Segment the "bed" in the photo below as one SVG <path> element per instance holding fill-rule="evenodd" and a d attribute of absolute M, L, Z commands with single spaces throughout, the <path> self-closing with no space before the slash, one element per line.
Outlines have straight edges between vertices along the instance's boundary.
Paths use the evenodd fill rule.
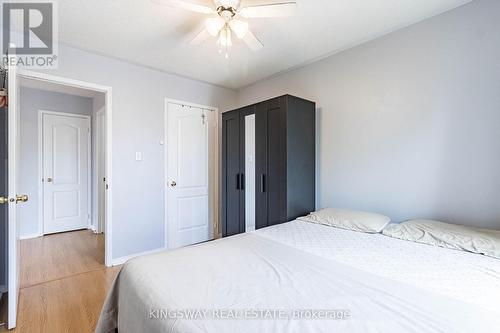
<path fill-rule="evenodd" d="M 215 241 L 133 259 L 126 263 L 116 279 L 105 302 L 96 332 L 167 332 L 385 332 L 500 332 L 500 260 L 477 254 L 431 246 L 392 238 L 383 235 L 357 232 L 296 220 L 287 223 Z"/>

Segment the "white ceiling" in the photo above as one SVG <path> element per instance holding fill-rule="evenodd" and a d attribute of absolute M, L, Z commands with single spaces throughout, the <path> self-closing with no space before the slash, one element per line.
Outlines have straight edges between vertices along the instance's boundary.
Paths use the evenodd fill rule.
<path fill-rule="evenodd" d="M 205 16 L 156 4 L 148 0 L 59 0 L 59 37 L 61 41 L 72 46 L 129 61 L 134 63 L 235 89 L 243 87 L 281 72 L 301 66 L 328 55 L 369 40 L 469 2 L 472 0 L 299 0 L 296 16 L 286 18 L 269 18 L 249 19 L 250 28 L 263 43 L 265 48 L 257 52 L 252 52 L 240 41 L 235 42 L 228 60 L 219 54 L 215 39 L 209 39 L 200 46 L 190 46 L 189 42 L 202 28 L 203 20 Z M 277 1 L 246 0 L 246 5 Z M 212 0 L 190 0 L 208 4 Z"/>

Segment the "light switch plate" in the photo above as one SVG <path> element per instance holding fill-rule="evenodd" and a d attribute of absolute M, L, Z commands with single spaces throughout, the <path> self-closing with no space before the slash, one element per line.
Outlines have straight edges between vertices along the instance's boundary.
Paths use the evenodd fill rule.
<path fill-rule="evenodd" d="M 138 161 L 142 161 L 142 152 L 136 152 L 135 155 L 135 160 Z"/>

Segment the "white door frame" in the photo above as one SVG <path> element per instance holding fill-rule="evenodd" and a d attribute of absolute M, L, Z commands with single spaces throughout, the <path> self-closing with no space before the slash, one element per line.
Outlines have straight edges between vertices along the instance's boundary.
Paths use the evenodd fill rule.
<path fill-rule="evenodd" d="M 215 144 L 215 149 L 213 159 L 212 174 L 209 174 L 209 202 L 211 202 L 210 209 L 211 216 L 210 220 L 212 224 L 211 227 L 213 239 L 217 237 L 218 227 L 218 207 L 219 179 L 219 174 L 218 170 L 219 166 L 219 115 L 217 107 L 209 106 L 167 98 L 165 98 L 164 107 L 164 147 L 164 197 L 165 209 L 164 213 L 165 221 L 165 236 L 165 248 L 170 248 L 170 245 L 168 241 L 168 198 L 167 194 L 168 188 L 168 174 L 167 170 L 168 154 L 168 148 L 169 142 L 167 141 L 168 119 L 168 103 L 176 104 L 209 110 L 215 113 L 214 119 L 215 123 L 215 127 L 212 135 L 212 139 Z"/>
<path fill-rule="evenodd" d="M 23 78 L 62 85 L 90 90 L 105 94 L 105 108 L 106 138 L 106 161 L 105 163 L 106 183 L 108 187 L 106 193 L 106 217 L 105 222 L 106 226 L 105 241 L 105 265 L 109 267 L 112 266 L 112 202 L 113 179 L 112 174 L 112 88 L 108 86 L 53 75 L 20 69 L 18 71 L 18 76 Z"/>
<path fill-rule="evenodd" d="M 38 235 L 41 236 L 45 235 L 44 216 L 44 195 L 42 178 L 44 178 L 43 161 L 44 156 L 43 143 L 43 115 L 50 115 L 70 117 L 88 119 L 90 130 L 87 136 L 88 149 L 87 172 L 87 183 L 88 189 L 87 202 L 87 229 L 91 229 L 92 225 L 92 199 L 93 195 L 92 190 L 92 152 L 91 137 L 92 129 L 91 116 L 71 113 L 45 110 L 40 109 L 38 112 L 38 182 L 39 209 L 38 214 Z"/>
<path fill-rule="evenodd" d="M 101 109 L 95 113 L 96 121 L 95 132 L 96 130 L 95 136 L 96 140 L 95 147 L 95 163 L 96 181 L 93 185 L 95 186 L 96 203 L 96 210 L 92 219 L 95 223 L 94 227 L 95 227 L 97 233 L 101 233 L 105 232 L 105 225 L 102 225 L 100 221 L 101 213 L 101 209 L 106 209 L 101 207 L 103 202 L 105 207 L 106 203 L 105 198 L 101 197 L 100 190 L 102 185 L 102 178 L 105 178 L 105 171 L 103 176 L 100 171 L 100 167 L 102 162 L 100 157 L 101 153 L 101 141 L 104 141 L 105 146 L 105 137 L 101 136 L 101 131 L 104 125 L 105 126 L 105 111 Z M 106 151 L 104 146 L 104 155 Z M 104 160 L 104 167 L 105 165 L 105 157 Z M 106 132 L 104 128 L 104 133 Z M 104 119 L 101 119 L 102 116 Z"/>

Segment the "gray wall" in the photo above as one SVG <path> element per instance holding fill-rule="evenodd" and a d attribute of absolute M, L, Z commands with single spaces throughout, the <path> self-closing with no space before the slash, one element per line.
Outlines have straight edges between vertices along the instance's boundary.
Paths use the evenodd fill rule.
<path fill-rule="evenodd" d="M 46 70 L 48 74 L 91 82 L 112 87 L 113 109 L 112 121 L 113 187 L 113 222 L 112 231 L 114 259 L 163 247 L 165 243 L 165 210 L 164 147 L 159 142 L 164 139 L 164 98 L 170 98 L 200 104 L 218 107 L 220 111 L 231 109 L 236 103 L 236 92 L 232 90 L 131 64 L 111 58 L 98 55 L 63 45 L 59 47 L 59 66 L 57 70 Z M 143 161 L 135 162 L 135 152 L 143 152 Z"/>
<path fill-rule="evenodd" d="M 318 103 L 318 206 L 333 206 L 380 211 L 398 221 L 411 217 L 430 217 L 477 225 L 499 227 L 500 207 L 496 202 L 500 192 L 500 141 L 498 137 L 500 126 L 500 43 L 498 15 L 500 3 L 494 0 L 477 0 L 471 4 L 329 58 L 304 68 L 244 89 L 239 92 L 153 70 L 61 45 L 59 55 L 59 68 L 47 73 L 113 87 L 113 257 L 117 258 L 162 247 L 164 243 L 164 147 L 158 143 L 164 138 L 164 97 L 219 107 L 221 111 L 288 92 L 314 100 Z M 135 162 L 135 151 L 143 151 L 143 162 Z"/>
<path fill-rule="evenodd" d="M 19 218 L 20 236 L 24 237 L 38 234 L 39 217 L 38 213 L 39 207 L 38 192 L 40 183 L 38 177 L 38 114 L 40 110 L 70 113 L 88 115 L 92 116 L 93 106 L 93 100 L 89 98 L 45 91 L 28 88 L 21 88 L 20 94 L 21 146 L 20 162 L 19 193 L 26 194 L 31 198 L 22 208 L 18 210 Z"/>
<path fill-rule="evenodd" d="M 297 95 L 316 101 L 318 109 L 318 146 L 317 181 L 318 207 L 332 206 L 381 212 L 398 221 L 410 218 L 432 218 L 459 223 L 500 229 L 500 0 L 477 0 L 467 5 L 305 67 L 243 89 L 239 92 L 239 106 L 287 93 Z"/>

